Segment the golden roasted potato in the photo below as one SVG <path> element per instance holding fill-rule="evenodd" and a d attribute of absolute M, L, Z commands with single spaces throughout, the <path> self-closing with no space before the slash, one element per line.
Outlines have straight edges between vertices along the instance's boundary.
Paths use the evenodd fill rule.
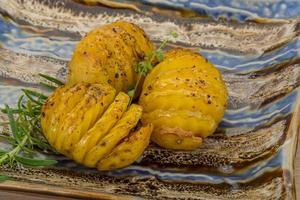
<path fill-rule="evenodd" d="M 106 83 L 93 84 L 87 83 L 79 83 L 72 85 L 68 85 L 58 88 L 47 100 L 42 109 L 41 125 L 45 136 L 49 142 L 57 151 L 78 162 L 89 167 L 96 167 L 100 170 L 108 170 L 127 166 L 134 162 L 142 153 L 149 144 L 150 136 L 152 129 L 152 125 L 147 125 L 136 131 L 131 133 L 136 126 L 142 115 L 142 107 L 134 104 L 127 109 L 130 99 L 128 95 L 122 92 L 116 95 L 116 91 L 113 87 Z M 127 156 L 129 151 L 132 153 L 124 160 L 124 156 Z"/>
<path fill-rule="evenodd" d="M 78 162 L 82 162 L 85 155 L 88 152 L 96 145 L 97 145 L 98 141 L 104 137 L 112 128 L 119 120 L 123 114 L 126 110 L 129 102 L 129 96 L 122 92 L 120 92 L 116 97 L 114 101 L 105 112 L 102 116 L 94 125 L 80 140 L 77 144 L 72 153 L 73 159 Z"/>
<path fill-rule="evenodd" d="M 137 76 L 134 67 L 145 55 L 153 50 L 154 46 L 148 38 L 143 30 L 136 25 L 125 21 L 118 21 L 116 22 L 102 26 L 91 31 L 78 43 L 75 49 L 71 60 L 69 66 L 68 83 L 73 84 L 81 82 L 94 83 L 108 83 L 114 86 L 117 92 L 122 91 L 127 92 L 129 88 L 135 85 Z"/>
<path fill-rule="evenodd" d="M 146 124 L 151 123 L 155 126 L 152 136 L 152 140 L 162 147 L 181 150 L 191 150 L 199 147 L 202 143 L 202 139 L 212 134 L 216 129 L 224 114 L 227 104 L 227 89 L 218 70 L 204 58 L 198 54 L 186 49 L 176 49 L 166 52 L 165 59 L 154 68 L 146 78 L 143 85 L 142 93 L 139 100 L 139 104 L 144 108 L 142 122 Z"/>
<path fill-rule="evenodd" d="M 90 167 L 95 167 L 98 162 L 112 151 L 115 146 L 124 138 L 129 135 L 130 130 L 134 128 L 138 122 L 141 117 L 142 113 L 142 109 L 141 106 L 135 105 L 131 105 L 130 108 L 115 125 L 108 133 L 105 137 L 102 138 L 100 142 L 91 149 L 86 155 L 83 161 L 84 164 Z"/>
<path fill-rule="evenodd" d="M 141 156 L 144 151 L 144 146 L 148 146 L 152 130 L 153 130 L 153 125 L 151 124 L 146 125 L 148 126 L 143 127 L 137 131 L 133 133 L 125 140 L 112 151 L 109 155 L 104 158 L 98 163 L 97 168 L 100 170 L 104 170 L 111 169 L 115 167 L 117 168 L 122 167 L 129 166 L 132 161 L 137 159 Z M 136 147 L 133 151 L 132 146 Z"/>

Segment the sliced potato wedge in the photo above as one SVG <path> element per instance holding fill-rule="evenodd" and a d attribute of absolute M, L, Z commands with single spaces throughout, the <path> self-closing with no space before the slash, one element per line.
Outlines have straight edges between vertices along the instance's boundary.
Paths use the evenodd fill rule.
<path fill-rule="evenodd" d="M 149 124 L 148 125 L 139 129 L 138 131 L 131 133 L 131 135 L 118 145 L 113 150 L 109 155 L 102 159 L 98 162 L 97 167 L 100 170 L 110 170 L 125 167 L 131 164 L 139 158 L 142 154 L 149 143 L 151 134 L 153 129 L 153 125 Z"/>

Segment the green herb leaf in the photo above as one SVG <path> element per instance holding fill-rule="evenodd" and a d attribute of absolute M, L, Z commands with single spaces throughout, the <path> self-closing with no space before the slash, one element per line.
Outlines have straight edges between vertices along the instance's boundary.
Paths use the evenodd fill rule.
<path fill-rule="evenodd" d="M 5 108 L 9 121 L 10 128 L 14 137 L 17 141 L 18 142 L 22 141 L 21 140 L 21 137 L 23 136 L 21 136 L 17 126 L 17 124 L 13 115 L 12 111 L 8 105 L 5 105 Z"/>
<path fill-rule="evenodd" d="M 40 76 L 45 79 L 59 86 L 61 86 L 65 84 L 61 81 L 53 77 L 40 73 L 39 72 L 39 76 Z"/>
<path fill-rule="evenodd" d="M 164 56 L 163 51 L 159 49 L 158 51 L 157 49 L 156 56 L 157 60 L 160 62 L 162 62 L 164 58 Z"/>
<path fill-rule="evenodd" d="M 22 89 L 23 92 L 25 92 L 32 97 L 36 97 L 37 98 L 46 100 L 47 98 L 47 96 L 43 94 L 32 90 L 26 89 Z"/>
<path fill-rule="evenodd" d="M 128 94 L 129 97 L 133 98 L 135 91 L 136 90 L 133 89 L 129 90 L 127 94 Z"/>
<path fill-rule="evenodd" d="M 173 37 L 176 38 L 178 37 L 178 33 L 173 31 L 169 34 Z"/>
<path fill-rule="evenodd" d="M 163 48 L 165 48 L 169 40 L 167 39 L 165 39 L 155 51 L 149 52 L 146 55 L 143 60 L 136 64 L 135 69 L 135 70 L 138 74 L 138 78 L 135 86 L 134 89 L 129 89 L 128 91 L 128 95 L 131 97 L 129 105 L 132 103 L 133 99 L 135 96 L 135 92 L 136 92 L 141 80 L 143 80 L 142 77 L 145 77 L 153 68 L 156 63 L 154 62 L 157 60 L 159 62 L 163 61 L 164 57 Z M 171 32 L 170 35 L 175 38 L 179 36 L 178 35 L 176 32 Z"/>
<path fill-rule="evenodd" d="M 22 89 L 22 90 L 28 99 L 35 103 L 39 105 L 43 105 L 43 103 L 35 99 L 34 98 L 29 91 L 28 91 L 24 89 Z"/>
<path fill-rule="evenodd" d="M 18 100 L 17 106 L 18 104 L 18 109 L 22 109 L 23 106 L 22 105 L 24 97 L 24 95 L 21 95 Z"/>
<path fill-rule="evenodd" d="M 39 84 L 43 87 L 44 87 L 52 91 L 53 91 L 58 88 L 52 85 L 41 82 Z"/>
<path fill-rule="evenodd" d="M 15 157 L 16 161 L 17 161 L 25 165 L 30 166 L 36 167 L 37 166 L 48 166 L 56 164 L 57 162 L 56 160 L 40 159 L 35 159 L 29 158 L 18 156 Z"/>
<path fill-rule="evenodd" d="M 149 62 L 145 62 L 142 70 L 141 73 L 143 76 L 146 76 L 150 70 L 152 70 L 153 67 L 151 63 Z"/>

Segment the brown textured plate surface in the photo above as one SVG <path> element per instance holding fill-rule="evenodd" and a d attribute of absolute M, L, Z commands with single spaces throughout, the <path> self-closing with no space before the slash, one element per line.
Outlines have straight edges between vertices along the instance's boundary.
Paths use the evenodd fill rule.
<path fill-rule="evenodd" d="M 236 1 L 175 0 L 157 1 L 153 0 L 131 1 L 117 1 L 114 5 L 96 3 L 84 4 L 69 0 L 54 1 L 40 0 L 14 0 L 10 1 L 0 0 L 0 105 L 14 105 L 23 88 L 38 88 L 39 72 L 65 79 L 66 65 L 71 56 L 74 46 L 84 34 L 94 27 L 120 19 L 131 21 L 143 27 L 152 40 L 156 42 L 162 41 L 171 30 L 177 32 L 179 37 L 171 41 L 169 47 L 180 46 L 197 50 L 217 66 L 222 73 L 229 90 L 229 107 L 217 132 L 206 140 L 201 148 L 192 152 L 166 150 L 154 145 L 150 146 L 139 161 L 133 165 L 124 169 L 108 172 L 99 172 L 79 166 L 63 157 L 55 157 L 60 161 L 56 166 L 49 168 L 29 168 L 21 167 L 11 168 L 1 167 L 1 173 L 14 177 L 15 181 L 1 183 L 0 188 L 9 189 L 26 190 L 84 198 L 157 199 L 295 199 L 294 170 L 293 166 L 300 121 L 300 62 L 299 58 L 300 48 L 299 36 L 300 18 L 300 3 L 296 1 L 273 1 L 269 3 L 265 1 L 256 1 L 250 2 Z M 50 157 L 54 155 L 44 155 Z"/>

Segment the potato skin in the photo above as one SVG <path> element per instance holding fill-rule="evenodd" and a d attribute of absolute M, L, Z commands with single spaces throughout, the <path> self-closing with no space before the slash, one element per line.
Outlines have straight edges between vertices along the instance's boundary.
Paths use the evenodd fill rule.
<path fill-rule="evenodd" d="M 139 100 L 139 104 L 144 108 L 142 122 L 146 124 L 151 123 L 155 126 L 151 139 L 160 146 L 171 149 L 180 150 L 192 150 L 198 148 L 202 143 L 202 139 L 212 134 L 216 129 L 224 114 L 227 104 L 227 90 L 224 82 L 218 70 L 202 56 L 187 49 L 173 49 L 165 54 L 165 59 L 154 68 L 146 78 L 143 85 L 142 93 Z"/>
<path fill-rule="evenodd" d="M 81 83 L 76 84 L 63 86 L 57 89 L 47 100 L 42 109 L 42 114 L 41 123 L 44 135 L 51 145 L 59 152 L 81 164 L 90 167 L 97 167 L 97 163 L 101 162 L 104 167 L 99 167 L 99 170 L 108 170 L 127 166 L 136 160 L 142 153 L 149 143 L 150 135 L 152 131 L 152 125 L 146 125 L 146 128 L 140 128 L 139 137 L 132 137 L 136 140 L 130 138 L 138 133 L 131 133 L 136 126 L 142 115 L 142 107 L 138 105 L 133 104 L 127 109 L 130 99 L 128 95 L 122 92 L 116 95 L 116 90 L 110 85 L 106 83 L 97 84 Z M 119 159 L 119 157 L 113 158 L 111 156 L 103 161 L 101 160 L 112 154 L 118 146 L 118 152 L 124 150 L 124 145 L 127 149 L 127 141 L 132 141 L 134 145 L 129 146 L 130 150 L 133 154 L 125 161 L 119 162 L 115 164 L 110 164 L 114 161 Z"/>
<path fill-rule="evenodd" d="M 94 83 L 110 83 L 118 92 L 121 91 L 127 92 L 129 88 L 135 85 L 137 76 L 134 67 L 147 53 L 153 51 L 154 46 L 148 38 L 143 30 L 136 25 L 125 21 L 118 21 L 113 23 L 96 28 L 88 33 L 77 45 L 75 49 L 71 60 L 69 64 L 68 83 L 73 84 L 81 82 Z"/>
<path fill-rule="evenodd" d="M 168 149 L 191 150 L 193 150 L 197 148 L 201 145 L 203 141 L 201 137 L 194 136 L 192 132 L 182 130 L 181 128 L 167 128 L 165 127 L 161 129 L 162 130 L 157 129 L 155 134 L 152 135 L 152 141 Z"/>

